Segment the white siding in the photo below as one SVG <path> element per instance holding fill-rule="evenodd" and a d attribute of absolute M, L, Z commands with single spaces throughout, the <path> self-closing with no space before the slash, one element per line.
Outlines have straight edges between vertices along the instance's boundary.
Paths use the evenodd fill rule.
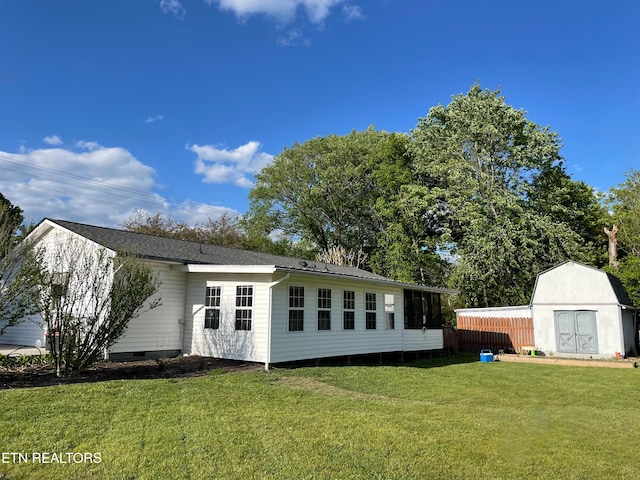
<path fill-rule="evenodd" d="M 444 348 L 444 338 L 443 329 L 426 329 L 424 330 L 404 330 L 403 337 L 403 351 L 418 351 L 442 349 Z"/>
<path fill-rule="evenodd" d="M 553 269 L 543 273 L 538 278 L 531 304 L 538 304 L 572 305 L 577 303 L 593 305 L 612 304 L 618 304 L 618 300 L 614 292 L 608 277 L 605 272 L 573 262 L 567 262 Z"/>
<path fill-rule="evenodd" d="M 260 362 L 266 362 L 267 348 L 269 308 L 269 287 L 272 278 L 270 274 L 243 274 L 191 273 L 188 278 L 187 297 L 187 323 L 185 331 L 185 352 L 205 356 Z M 253 306 L 251 331 L 235 330 L 236 286 L 249 285 L 253 287 Z M 204 305 L 207 286 L 221 286 L 220 329 L 204 329 Z"/>
<path fill-rule="evenodd" d="M 114 353 L 148 352 L 155 351 L 182 350 L 182 332 L 184 324 L 186 273 L 171 270 L 169 265 L 157 263 L 151 263 L 152 268 L 159 273 L 161 283 L 158 295 L 161 299 L 161 305 L 140 315 L 139 317 L 132 319 L 122 337 L 112 347 L 110 351 Z"/>
<path fill-rule="evenodd" d="M 414 331 L 405 331 L 403 327 L 404 321 L 402 288 L 356 281 L 347 282 L 328 278 L 292 275 L 289 279 L 275 286 L 273 294 L 271 363 L 275 363 L 305 359 L 408 350 L 425 350 L 443 347 L 442 330 Z M 304 322 L 304 331 L 289 331 L 289 286 L 301 286 L 305 288 Z M 331 330 L 318 330 L 317 313 L 317 300 L 318 288 L 328 288 L 332 290 Z M 346 331 L 343 326 L 343 294 L 344 290 L 355 291 L 355 329 Z M 377 320 L 375 330 L 365 329 L 365 293 L 376 293 Z M 384 300 L 386 294 L 392 294 L 394 297 L 395 329 L 386 329 Z"/>
<path fill-rule="evenodd" d="M 622 319 L 621 308 L 610 281 L 605 272 L 573 262 L 568 262 L 541 274 L 538 278 L 532 300 L 532 314 L 536 347 L 546 353 L 557 353 L 555 320 L 554 311 L 574 311 L 583 310 L 595 312 L 598 344 L 598 354 L 588 356 L 606 358 L 614 356 L 618 352 L 623 353 L 625 349 L 624 333 L 622 327 Z"/>
<path fill-rule="evenodd" d="M 489 318 L 531 318 L 531 306 L 515 306 L 513 307 L 498 307 L 457 309 L 455 312 L 457 318 L 464 317 Z"/>
<path fill-rule="evenodd" d="M 548 305 L 532 305 L 532 313 L 534 330 L 535 346 L 545 353 L 557 352 L 555 321 L 554 312 L 565 310 L 575 311 L 580 310 L 592 311 L 595 313 L 599 353 L 589 356 L 601 358 L 611 358 L 615 353 L 624 351 L 622 324 L 620 317 L 620 307 L 616 305 L 594 305 L 590 303 L 583 303 Z M 571 356 L 570 354 L 562 353 L 563 356 Z"/>

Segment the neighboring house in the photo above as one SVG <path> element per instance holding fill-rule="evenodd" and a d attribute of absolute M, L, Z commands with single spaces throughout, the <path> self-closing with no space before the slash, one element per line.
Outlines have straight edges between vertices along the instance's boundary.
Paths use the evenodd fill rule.
<path fill-rule="evenodd" d="M 457 309 L 458 328 L 465 332 L 460 335 L 482 342 L 503 341 L 502 346 L 513 348 L 517 351 L 528 343 L 542 353 L 566 356 L 604 358 L 620 355 L 637 355 L 637 342 L 638 328 L 635 309 L 621 283 L 617 278 L 603 271 L 572 261 L 567 261 L 537 275 L 530 306 L 480 309 Z M 524 333 L 523 340 L 515 338 L 515 332 Z M 500 346 L 494 343 L 486 346 Z"/>
<path fill-rule="evenodd" d="M 130 357 L 157 357 L 165 355 L 188 354 L 243 360 L 268 364 L 307 359 L 375 353 L 439 350 L 443 348 L 441 295 L 452 291 L 403 283 L 359 269 L 155 236 L 58 220 L 44 219 L 29 236 L 45 247 L 70 238 L 85 239 L 92 248 L 105 248 L 112 253 L 123 250 L 135 253 L 157 272 L 162 283 L 160 289 L 161 305 L 132 320 L 125 333 L 110 350 L 109 357 L 115 359 Z M 1 342 L 25 345 L 45 344 L 46 332 L 42 322 L 32 318 L 19 326 L 8 329 Z"/>

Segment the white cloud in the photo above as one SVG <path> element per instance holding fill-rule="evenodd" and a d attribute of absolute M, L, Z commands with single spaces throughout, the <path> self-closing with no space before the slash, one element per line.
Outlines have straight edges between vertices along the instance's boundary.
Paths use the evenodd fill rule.
<path fill-rule="evenodd" d="M 180 202 L 170 201 L 153 190 L 158 188 L 156 170 L 140 161 L 127 149 L 116 147 L 103 147 L 96 142 L 78 141 L 75 145 L 80 151 L 62 148 L 22 149 L 17 153 L 0 152 L 0 190 L 13 204 L 22 208 L 28 221 L 39 222 L 43 217 L 56 218 L 108 226 L 118 226 L 141 208 L 154 213 L 160 213 L 191 223 L 204 221 L 209 217 L 214 218 L 231 209 L 213 205 L 205 205 L 187 201 Z"/>
<path fill-rule="evenodd" d="M 232 11 L 240 18 L 244 18 L 251 15 L 258 14 L 266 15 L 281 23 L 289 23 L 293 21 L 299 8 L 303 8 L 309 21 L 315 24 L 321 24 L 329 16 L 331 8 L 344 2 L 344 0 L 205 0 L 205 3 L 212 5 L 218 5 L 220 9 Z"/>
<path fill-rule="evenodd" d="M 348 21 L 364 20 L 366 18 L 360 6 L 354 5 L 344 5 L 342 8 L 342 14 L 345 20 Z"/>
<path fill-rule="evenodd" d="M 249 189 L 253 184 L 248 176 L 260 170 L 274 159 L 272 155 L 259 151 L 261 144 L 256 141 L 251 141 L 233 150 L 208 145 L 199 145 L 195 144 L 185 147 L 197 155 L 194 165 L 196 173 L 202 175 L 204 183 L 215 183 L 220 184 L 229 183 Z"/>
<path fill-rule="evenodd" d="M 186 11 L 182 5 L 178 0 L 160 0 L 160 7 L 162 12 L 166 14 L 170 14 L 176 17 L 181 19 L 186 16 Z"/>
<path fill-rule="evenodd" d="M 305 38 L 301 30 L 295 28 L 287 31 L 283 34 L 278 37 L 277 41 L 278 45 L 283 46 L 295 46 L 301 44 L 307 46 L 311 46 L 311 41 L 307 38 Z"/>
<path fill-rule="evenodd" d="M 55 135 L 51 135 L 43 138 L 43 142 L 49 145 L 54 145 L 54 146 L 58 145 L 62 145 L 63 143 L 62 139 L 59 136 Z"/>
<path fill-rule="evenodd" d="M 151 116 L 147 117 L 144 121 L 144 123 L 151 123 L 164 120 L 163 119 L 163 115 L 158 114 L 158 115 Z"/>
<path fill-rule="evenodd" d="M 77 142 L 76 141 L 75 147 L 78 149 L 91 151 L 106 148 L 94 141 L 85 141 L 81 140 Z"/>

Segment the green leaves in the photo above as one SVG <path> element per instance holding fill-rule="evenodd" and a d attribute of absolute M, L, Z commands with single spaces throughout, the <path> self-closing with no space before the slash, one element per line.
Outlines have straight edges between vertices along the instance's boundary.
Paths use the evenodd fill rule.
<path fill-rule="evenodd" d="M 525 112 L 507 105 L 498 91 L 483 90 L 476 83 L 467 94 L 454 96 L 450 105 L 433 107 L 426 118 L 421 119 L 412 134 L 410 147 L 414 157 L 414 168 L 423 187 L 420 198 L 425 213 L 437 212 L 443 232 L 441 241 L 454 243 L 453 253 L 457 255 L 452 274 L 452 286 L 459 290 L 469 305 L 495 306 L 527 303 L 537 273 L 567 258 L 581 259 L 586 256 L 584 243 L 576 231 L 585 225 L 570 221 L 577 210 L 591 207 L 597 201 L 592 193 L 574 186 L 564 170 L 559 152 L 561 145 L 557 134 L 526 119 Z M 554 191 L 564 189 L 568 197 L 560 209 L 553 200 Z M 573 204 L 572 199 L 583 196 Z"/>

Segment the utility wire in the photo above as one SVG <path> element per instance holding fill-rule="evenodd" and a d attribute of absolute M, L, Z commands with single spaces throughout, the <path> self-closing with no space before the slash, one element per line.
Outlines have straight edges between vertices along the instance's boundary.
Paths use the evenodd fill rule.
<path fill-rule="evenodd" d="M 160 195 L 143 191 L 120 186 L 79 175 L 39 166 L 27 165 L 0 154 L 0 160 L 9 163 L 39 171 L 80 181 L 80 184 L 31 173 L 25 171 L 4 166 L 0 162 L 0 169 L 39 179 L 83 189 L 114 197 L 119 197 L 123 199 L 132 200 L 131 195 L 124 195 L 125 192 L 144 198 L 132 198 L 135 201 L 156 207 L 164 207 L 166 202 L 172 208 L 188 208 L 210 210 L 216 214 L 227 212 L 228 209 L 199 203 L 187 200 L 178 202 L 174 199 L 166 199 Z M 68 191 L 61 191 L 30 183 L 29 187 L 52 192 L 72 197 L 78 197 Z M 123 207 L 124 205 L 102 198 L 96 199 L 101 202 Z M 150 199 L 145 201 L 144 197 Z"/>

